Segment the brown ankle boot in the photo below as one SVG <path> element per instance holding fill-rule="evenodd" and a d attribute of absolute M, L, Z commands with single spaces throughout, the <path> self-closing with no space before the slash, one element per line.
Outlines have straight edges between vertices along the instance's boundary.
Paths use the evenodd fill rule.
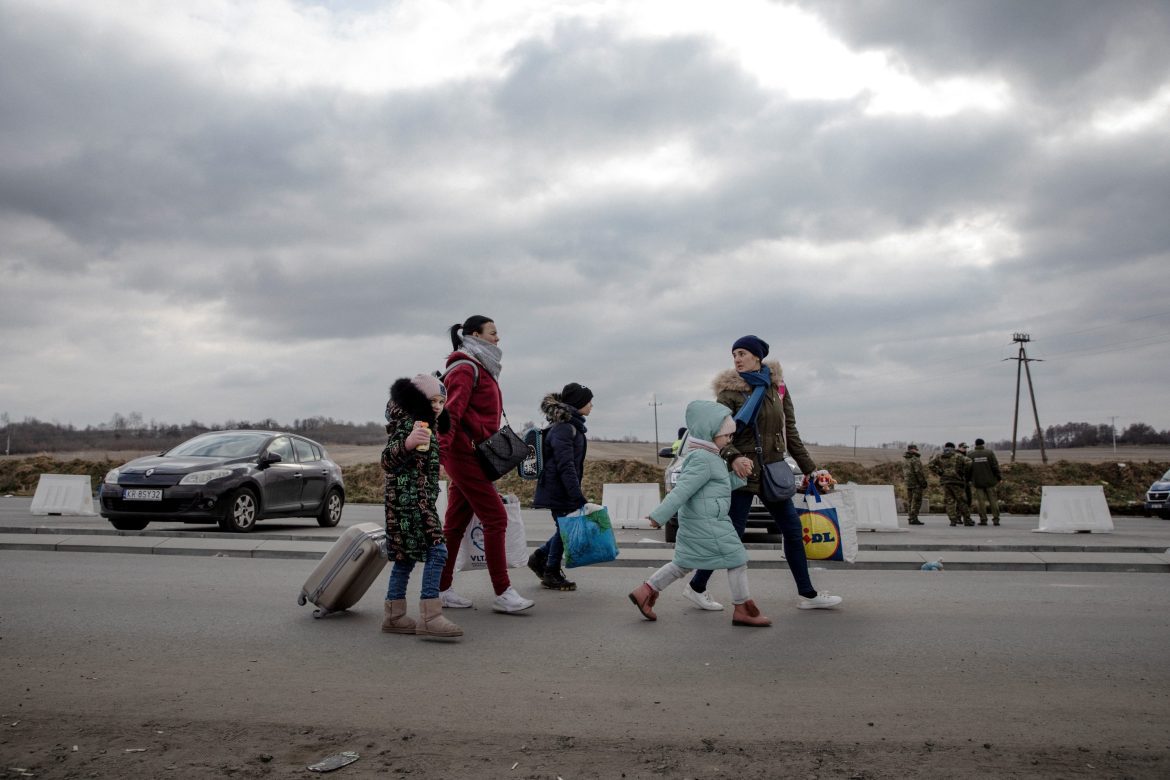
<path fill-rule="evenodd" d="M 464 631 L 456 624 L 444 617 L 440 598 L 420 600 L 420 613 L 421 621 L 416 629 L 415 634 L 443 638 L 450 638 L 462 636 Z"/>
<path fill-rule="evenodd" d="M 733 625 L 740 626 L 765 627 L 771 625 L 771 620 L 763 615 L 752 599 L 743 603 L 735 605 L 733 615 Z"/>
<path fill-rule="evenodd" d="M 407 610 L 406 599 L 384 600 L 384 618 L 381 629 L 385 633 L 416 634 L 416 621 L 406 615 Z"/>
<path fill-rule="evenodd" d="M 647 583 L 645 582 L 629 594 L 629 598 L 647 620 L 656 621 L 656 615 L 652 609 L 659 593 Z"/>

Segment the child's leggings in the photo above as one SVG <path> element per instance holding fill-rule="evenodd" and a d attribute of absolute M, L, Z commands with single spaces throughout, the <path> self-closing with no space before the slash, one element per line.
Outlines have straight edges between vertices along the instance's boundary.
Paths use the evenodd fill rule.
<path fill-rule="evenodd" d="M 694 570 L 682 567 L 671 561 L 659 569 L 647 580 L 648 584 L 657 591 L 661 591 L 677 580 L 682 578 Z M 747 572 L 747 564 L 733 568 L 727 569 L 730 590 L 734 604 L 741 604 L 751 599 L 748 583 Z"/>
<path fill-rule="evenodd" d="M 428 550 L 423 572 L 420 599 L 433 599 L 439 597 L 439 581 L 448 556 L 446 546 L 442 543 L 431 546 Z M 386 600 L 396 600 L 405 598 L 410 575 L 415 565 L 415 561 L 411 559 L 394 561 L 389 580 Z"/>

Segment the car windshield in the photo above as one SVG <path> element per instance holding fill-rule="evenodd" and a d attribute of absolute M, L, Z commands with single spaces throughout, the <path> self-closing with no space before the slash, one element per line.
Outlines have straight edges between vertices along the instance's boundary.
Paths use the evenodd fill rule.
<path fill-rule="evenodd" d="M 1169 470 L 1162 476 L 1160 481 L 1170 481 L 1170 470 Z"/>
<path fill-rule="evenodd" d="M 242 433 L 232 432 L 202 435 L 181 444 L 169 451 L 167 456 L 187 456 L 229 458 L 237 458 L 257 454 L 271 436 L 263 433 Z"/>

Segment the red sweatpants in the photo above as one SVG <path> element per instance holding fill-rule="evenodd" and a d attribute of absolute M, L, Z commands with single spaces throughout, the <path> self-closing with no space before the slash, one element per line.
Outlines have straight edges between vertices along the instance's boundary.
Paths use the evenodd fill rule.
<path fill-rule="evenodd" d="M 485 476 L 473 452 L 465 453 L 449 452 L 442 463 L 449 477 L 448 500 L 443 529 L 449 553 L 440 581 L 440 591 L 451 588 L 460 546 L 473 514 L 479 517 L 484 531 L 485 558 L 494 591 L 497 596 L 510 587 L 505 548 L 507 514 L 498 491 Z"/>

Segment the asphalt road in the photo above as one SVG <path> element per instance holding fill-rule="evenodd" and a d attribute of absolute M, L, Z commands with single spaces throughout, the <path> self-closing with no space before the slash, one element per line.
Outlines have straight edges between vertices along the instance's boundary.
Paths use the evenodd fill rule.
<path fill-rule="evenodd" d="M 119 718 L 129 723 L 222 722 L 255 724 L 262 744 L 264 728 L 398 726 L 519 741 L 567 735 L 577 739 L 618 742 L 636 737 L 675 742 L 745 739 L 774 743 L 795 739 L 876 745 L 905 743 L 1010 747 L 1018 751 L 1138 751 L 1159 769 L 1170 756 L 1170 596 L 1163 577 L 1111 574 L 819 571 L 817 586 L 846 596 L 844 608 L 833 611 L 797 611 L 787 571 L 752 572 L 752 595 L 776 624 L 768 629 L 733 628 L 729 613 L 699 612 L 681 598 L 678 584 L 661 597 L 658 623 L 644 622 L 624 596 L 649 570 L 606 568 L 576 571 L 577 593 L 540 591 L 526 570 L 512 570 L 519 589 L 538 600 L 535 608 L 517 617 L 492 613 L 486 572 L 461 573 L 456 586 L 480 608 L 449 613 L 467 632 L 460 641 L 444 643 L 379 633 L 385 574 L 350 614 L 315 621 L 295 597 L 313 562 L 0 551 L 0 714 L 5 728 L 0 756 L 12 762 L 21 723 Z"/>

